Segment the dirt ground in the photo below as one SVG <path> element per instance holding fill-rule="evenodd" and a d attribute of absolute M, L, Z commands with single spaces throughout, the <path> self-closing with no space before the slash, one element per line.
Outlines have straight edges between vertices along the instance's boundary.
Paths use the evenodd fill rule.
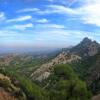
<path fill-rule="evenodd" d="M 100 94 L 98 95 L 93 97 L 92 100 L 100 100 Z"/>

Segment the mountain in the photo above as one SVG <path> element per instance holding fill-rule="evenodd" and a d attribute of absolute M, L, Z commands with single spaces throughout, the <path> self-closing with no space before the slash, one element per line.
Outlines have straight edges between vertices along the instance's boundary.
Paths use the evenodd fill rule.
<path fill-rule="evenodd" d="M 79 44 L 74 47 L 70 49 L 70 52 L 83 57 L 92 56 L 93 56 L 98 53 L 99 49 L 100 51 L 100 47 L 99 43 L 98 43 L 95 41 L 93 41 L 86 37 L 86 38 L 83 39 Z"/>
<path fill-rule="evenodd" d="M 38 65 L 35 70 L 31 70 L 30 77 L 30 78 L 38 84 L 44 89 L 46 88 L 48 92 L 49 91 L 55 90 L 57 91 L 55 92 L 61 93 L 61 94 L 56 94 L 55 93 L 55 98 L 57 95 L 61 96 L 58 98 L 65 97 L 61 95 L 63 94 L 62 93 L 63 92 L 59 92 L 59 89 L 65 93 L 63 89 L 69 89 L 70 86 L 70 88 L 74 87 L 67 84 L 70 84 L 70 80 L 72 84 L 74 79 L 76 82 L 75 78 L 71 77 L 72 75 L 72 72 L 70 72 L 71 69 L 72 70 L 75 72 L 74 76 L 78 76 L 80 80 L 81 79 L 85 81 L 89 89 L 92 91 L 93 95 L 96 94 L 100 94 L 100 44 L 95 41 L 93 41 L 90 39 L 86 37 L 80 43 L 75 46 L 70 48 L 65 51 L 63 50 L 60 52 L 56 53 L 56 55 L 52 57 L 49 61 L 41 65 Z M 58 69 L 56 69 L 58 71 L 55 71 L 55 65 L 56 66 L 58 66 Z M 83 87 L 83 83 L 79 85 L 81 86 L 82 85 Z M 71 75 L 69 78 L 70 73 Z M 75 83 L 77 84 L 81 83 L 79 82 L 80 83 Z M 69 66 L 70 68 L 70 70 L 69 70 Z M 75 91 L 74 94 L 76 93 Z M 78 95 L 79 97 L 79 92 Z M 82 99 L 85 100 L 87 99 Z M 54 93 L 52 94 L 54 95 Z M 77 100 L 76 98 L 75 100 Z"/>
<path fill-rule="evenodd" d="M 65 64 L 70 64 L 72 68 L 75 72 L 82 80 L 86 81 L 87 84 L 93 93 L 93 94 L 97 94 L 100 93 L 100 44 L 95 41 L 93 41 L 87 38 L 84 38 L 79 44 L 69 49 L 65 50 L 64 50 L 60 53 L 53 59 L 49 62 L 42 65 L 38 68 L 31 74 L 31 78 L 34 80 L 42 82 L 44 82 L 42 81 L 48 79 L 48 77 L 52 74 L 54 67 L 54 65 Z"/>
<path fill-rule="evenodd" d="M 61 52 L 54 58 L 49 62 L 48 62 L 44 64 L 39 67 L 38 68 L 38 69 L 31 74 L 31 77 L 36 80 L 42 81 L 42 79 L 48 78 L 49 74 L 50 76 L 51 70 L 52 70 L 54 65 L 60 64 L 73 63 L 71 62 L 80 63 L 76 61 L 79 61 L 84 58 L 87 59 L 85 60 L 89 59 L 88 57 L 90 57 L 90 58 L 95 55 L 99 52 L 100 48 L 99 42 L 98 44 L 96 41 L 93 41 L 87 38 L 87 37 L 85 38 L 77 45 L 71 48 L 67 49 L 63 49 L 62 52 Z M 73 66 L 76 66 L 73 68 L 82 70 L 83 74 L 85 70 L 85 69 L 80 67 L 80 68 L 75 67 L 78 66 L 74 64 Z M 84 59 L 84 61 L 82 61 L 83 65 L 85 65 L 85 63 L 87 64 L 87 68 L 88 68 L 90 67 L 92 63 L 89 65 L 88 62 L 87 63 Z"/>

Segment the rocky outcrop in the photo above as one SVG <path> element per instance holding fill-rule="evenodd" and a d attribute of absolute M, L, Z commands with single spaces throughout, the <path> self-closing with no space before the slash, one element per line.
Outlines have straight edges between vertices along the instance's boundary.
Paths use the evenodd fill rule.
<path fill-rule="evenodd" d="M 88 48 L 88 54 L 89 56 L 93 56 L 97 54 L 99 50 L 99 46 L 95 41 L 91 43 Z"/>
<path fill-rule="evenodd" d="M 69 63 L 73 61 L 76 61 L 82 58 L 76 55 L 72 54 L 71 54 L 64 52 L 61 53 L 51 61 L 48 63 L 44 64 L 40 67 L 33 73 L 32 72 L 31 76 L 33 79 L 34 80 L 42 81 L 44 79 L 48 78 L 51 72 L 51 70 L 52 70 L 54 65 L 59 64 L 64 64 Z"/>
<path fill-rule="evenodd" d="M 11 78 L 5 75 L 0 73 L 0 100 L 26 100 L 26 96 L 21 88 L 16 86 Z"/>
<path fill-rule="evenodd" d="M 2 88 L 0 88 L 0 100 L 19 100 L 17 99 L 13 96 L 12 96 Z"/>

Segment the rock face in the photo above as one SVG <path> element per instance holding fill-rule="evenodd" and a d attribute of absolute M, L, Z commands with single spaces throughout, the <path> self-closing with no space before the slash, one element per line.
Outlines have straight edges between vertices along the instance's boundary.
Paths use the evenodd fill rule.
<path fill-rule="evenodd" d="M 13 93 L 16 91 L 19 91 L 19 88 L 15 87 L 12 83 L 11 79 L 8 77 L 0 73 L 0 100 L 18 100 Z"/>
<path fill-rule="evenodd" d="M 69 63 L 73 61 L 76 61 L 82 58 L 78 56 L 73 54 L 69 54 L 65 52 L 63 52 L 61 53 L 50 62 L 47 63 L 42 65 L 42 66 L 38 68 L 35 72 L 31 74 L 31 77 L 35 80 L 42 81 L 42 79 L 45 79 L 49 77 L 50 73 L 53 68 L 54 65 L 59 64 L 64 64 Z"/>
<path fill-rule="evenodd" d="M 4 89 L 0 88 L 0 100 L 19 100 L 17 99 L 13 96 L 11 96 L 8 92 L 7 93 Z"/>
<path fill-rule="evenodd" d="M 93 56 L 97 54 L 99 50 L 99 46 L 100 47 L 95 41 L 89 45 L 88 50 L 88 54 L 89 56 Z"/>
<path fill-rule="evenodd" d="M 100 49 L 100 45 L 95 41 L 93 41 L 87 38 L 84 38 L 80 43 L 71 49 L 70 48 L 70 52 L 72 52 L 83 57 L 89 56 L 93 56 L 98 53 L 98 52 Z"/>

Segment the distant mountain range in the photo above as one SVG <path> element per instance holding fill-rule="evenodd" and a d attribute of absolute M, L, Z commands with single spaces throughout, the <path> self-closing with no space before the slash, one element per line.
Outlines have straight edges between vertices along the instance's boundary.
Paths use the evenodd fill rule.
<path fill-rule="evenodd" d="M 42 54 L 46 54 L 57 51 L 62 50 L 59 48 L 40 48 L 42 47 L 38 48 L 33 47 L 35 48 L 16 48 L 10 47 L 12 48 L 8 47 L 2 47 L 4 48 L 0 47 L 0 55 L 4 55 L 7 54 L 5 55 L 10 54 L 22 54 L 20 55 L 24 54 L 28 54 L 37 55 Z"/>

